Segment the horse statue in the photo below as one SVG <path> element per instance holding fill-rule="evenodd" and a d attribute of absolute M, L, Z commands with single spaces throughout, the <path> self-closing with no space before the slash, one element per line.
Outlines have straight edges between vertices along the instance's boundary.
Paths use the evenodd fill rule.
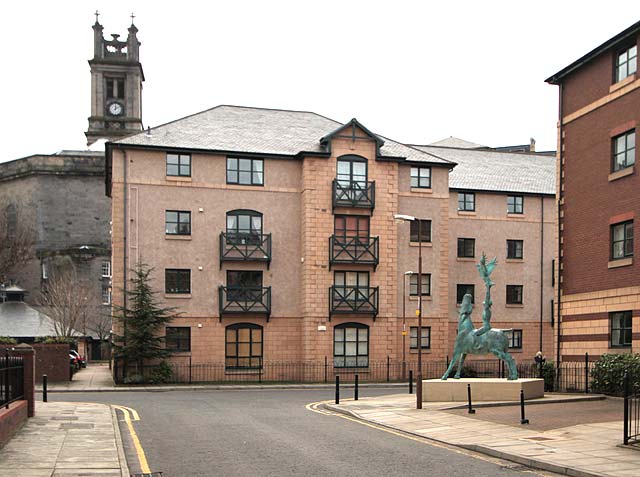
<path fill-rule="evenodd" d="M 490 279 L 490 275 L 496 265 L 495 257 L 491 262 L 487 263 L 484 252 L 477 267 L 486 287 L 486 293 L 483 305 L 483 324 L 481 328 L 475 329 L 471 317 L 473 307 L 471 294 L 465 294 L 461 305 L 458 324 L 458 334 L 455 342 L 453 358 L 448 368 L 441 379 L 446 381 L 457 363 L 457 369 L 454 379 L 459 379 L 467 354 L 486 354 L 491 353 L 505 362 L 508 368 L 508 380 L 517 380 L 518 376 L 516 365 L 514 360 L 508 351 L 509 340 L 506 332 L 512 330 L 491 329 L 491 309 L 492 303 L 490 294 L 491 288 L 494 284 Z"/>

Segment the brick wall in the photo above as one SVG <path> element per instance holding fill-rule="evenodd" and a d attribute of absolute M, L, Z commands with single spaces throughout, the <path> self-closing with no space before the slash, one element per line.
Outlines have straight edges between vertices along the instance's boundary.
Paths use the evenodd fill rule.
<path fill-rule="evenodd" d="M 43 374 L 47 374 L 49 382 L 64 382 L 70 380 L 69 344 L 41 344 L 35 343 L 33 347 L 36 353 L 36 363 L 35 368 L 36 378 L 36 382 L 41 382 Z"/>
<path fill-rule="evenodd" d="M 26 399 L 10 404 L 8 409 L 4 408 L 0 408 L 0 449 L 5 445 L 6 445 L 11 438 L 22 426 L 26 422 L 28 415 L 28 407 Z"/>

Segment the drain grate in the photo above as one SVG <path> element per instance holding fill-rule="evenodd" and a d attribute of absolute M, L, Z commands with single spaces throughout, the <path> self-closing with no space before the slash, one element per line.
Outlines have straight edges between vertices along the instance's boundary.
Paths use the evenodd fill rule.
<path fill-rule="evenodd" d="M 94 428 L 94 424 L 86 423 L 61 423 L 60 425 L 60 429 L 92 429 Z"/>

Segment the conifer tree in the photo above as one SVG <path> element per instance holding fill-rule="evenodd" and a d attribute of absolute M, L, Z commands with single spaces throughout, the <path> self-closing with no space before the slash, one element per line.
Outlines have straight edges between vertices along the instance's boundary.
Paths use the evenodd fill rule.
<path fill-rule="evenodd" d="M 116 357 L 123 360 L 125 364 L 134 362 L 140 371 L 145 361 L 162 359 L 169 355 L 164 346 L 164 338 L 163 327 L 177 316 L 174 308 L 161 307 L 155 298 L 156 293 L 150 287 L 150 275 L 153 270 L 144 264 L 138 263 L 133 271 L 133 276 L 131 286 L 125 292 L 127 296 L 127 306 L 114 306 L 114 322 L 118 323 L 118 330 L 123 334 L 113 334 L 113 345 Z"/>

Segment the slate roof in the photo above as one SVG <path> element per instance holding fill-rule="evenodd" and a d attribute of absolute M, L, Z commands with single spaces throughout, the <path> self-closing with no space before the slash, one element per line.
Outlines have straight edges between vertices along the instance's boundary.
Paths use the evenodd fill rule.
<path fill-rule="evenodd" d="M 51 318 L 22 302 L 5 302 L 0 304 L 0 336 L 5 336 L 19 338 L 55 336 L 55 331 L 53 321 Z"/>
<path fill-rule="evenodd" d="M 413 146 L 423 151 L 431 152 L 458 165 L 449 173 L 449 187 L 454 189 L 482 190 L 489 191 L 555 195 L 556 183 L 556 162 L 555 157 L 541 154 L 509 153 L 487 150 L 480 150 L 426 146 Z"/>
<path fill-rule="evenodd" d="M 429 145 L 433 146 L 446 147 L 450 147 L 466 149 L 471 149 L 486 148 L 487 146 L 482 145 L 465 140 L 452 136 L 448 137 L 430 144 Z"/>
<path fill-rule="evenodd" d="M 320 140 L 344 124 L 311 112 L 282 110 L 224 105 L 215 107 L 150 129 L 150 134 L 145 131 L 127 137 L 114 142 L 115 145 L 126 145 L 194 149 L 287 156 L 295 156 L 301 153 L 325 153 Z M 444 160 L 434 153 L 427 153 L 376 134 L 384 142 L 379 151 L 384 156 L 405 158 L 411 161 L 417 160 L 437 164 L 449 165 L 448 161 Z"/>

